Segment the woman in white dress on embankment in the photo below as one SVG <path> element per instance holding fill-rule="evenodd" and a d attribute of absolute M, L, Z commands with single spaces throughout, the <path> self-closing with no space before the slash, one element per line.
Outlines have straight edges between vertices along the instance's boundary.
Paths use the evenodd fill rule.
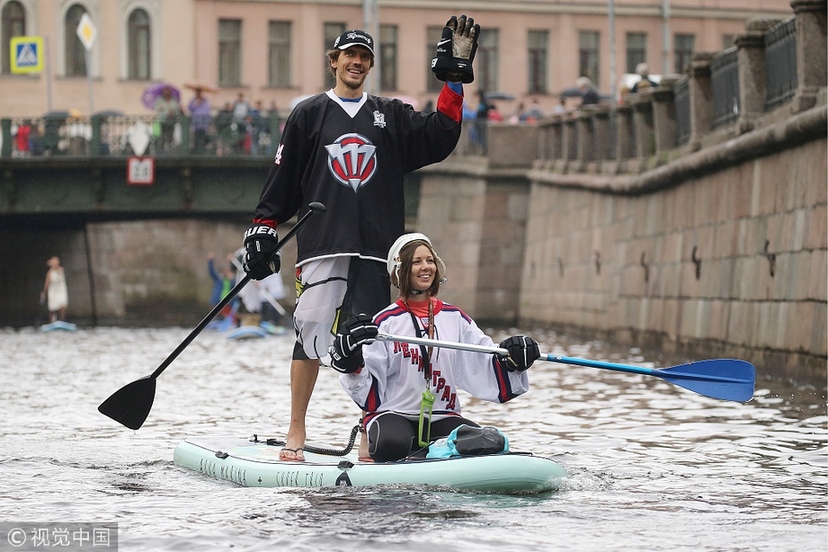
<path fill-rule="evenodd" d="M 49 269 L 46 276 L 43 290 L 41 294 L 41 302 L 46 301 L 50 315 L 50 323 L 65 319 L 66 311 L 68 303 L 68 294 L 64 270 L 57 256 L 53 256 L 47 262 Z"/>

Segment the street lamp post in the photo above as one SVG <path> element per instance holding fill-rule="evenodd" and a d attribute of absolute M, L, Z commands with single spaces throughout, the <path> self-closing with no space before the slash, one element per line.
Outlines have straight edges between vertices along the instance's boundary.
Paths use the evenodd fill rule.
<path fill-rule="evenodd" d="M 616 89 L 617 77 L 616 54 L 615 23 L 614 0 L 608 0 L 608 18 L 609 34 L 610 56 L 609 60 L 611 85 L 610 87 L 611 99 L 611 105 L 615 108 L 616 102 Z"/>
<path fill-rule="evenodd" d="M 671 73 L 670 66 L 670 46 L 671 42 L 670 37 L 670 27 L 669 23 L 670 15 L 670 4 L 669 0 L 662 0 L 662 74 L 666 75 Z"/>
<path fill-rule="evenodd" d="M 368 92 L 374 94 L 378 94 L 381 87 L 381 65 L 379 62 L 379 38 L 379 17 L 378 0 L 363 0 L 363 22 L 365 30 L 374 38 L 375 64 L 372 70 L 373 76 L 368 79 L 365 87 Z"/>

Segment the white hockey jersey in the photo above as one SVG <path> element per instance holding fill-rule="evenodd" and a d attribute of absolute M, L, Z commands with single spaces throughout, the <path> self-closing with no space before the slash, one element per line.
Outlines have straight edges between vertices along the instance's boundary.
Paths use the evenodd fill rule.
<path fill-rule="evenodd" d="M 365 418 L 366 424 L 374 414 L 390 411 L 410 417 L 419 416 L 422 393 L 427 388 L 419 345 L 382 341 L 376 341 L 363 347 L 364 367 L 357 373 L 340 375 L 340 382 L 358 406 L 368 413 Z M 431 375 L 430 388 L 435 397 L 432 413 L 433 421 L 460 414 L 461 408 L 457 391 L 461 389 L 478 398 L 493 402 L 505 402 L 529 390 L 527 372 L 510 372 L 502 368 L 494 355 L 443 348 L 434 348 L 431 354 Z M 478 345 L 492 346 L 493 342 L 462 309 L 434 298 L 434 339 Z M 411 336 L 417 336 L 411 313 L 400 299 L 373 317 L 381 333 Z M 427 336 L 428 319 L 417 318 L 421 336 Z"/>

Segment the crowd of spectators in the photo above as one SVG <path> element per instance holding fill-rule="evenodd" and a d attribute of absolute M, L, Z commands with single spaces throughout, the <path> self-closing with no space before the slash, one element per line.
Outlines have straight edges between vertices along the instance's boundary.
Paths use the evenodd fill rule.
<path fill-rule="evenodd" d="M 212 108 L 206 91 L 195 87 L 194 94 L 185 108 L 164 89 L 154 105 L 154 119 L 146 125 L 146 116 L 126 116 L 116 112 L 108 112 L 97 120 L 85 118 L 77 111 L 49 113 L 41 119 L 21 119 L 12 123 L 12 155 L 17 157 L 63 154 L 87 154 L 93 125 L 100 125 L 100 153 L 105 154 L 149 155 L 180 154 L 246 155 L 272 155 L 284 121 L 274 101 L 267 110 L 259 98 L 251 105 L 240 92 L 234 102 L 227 102 L 219 109 Z M 483 92 L 478 93 L 477 105 L 464 105 L 464 119 L 468 124 L 469 142 L 485 151 L 486 144 L 486 128 L 489 123 L 528 124 L 536 123 L 550 116 L 564 115 L 577 110 L 582 105 L 599 105 L 604 99 L 587 77 L 579 77 L 573 87 L 562 92 L 552 109 L 545 112 L 535 96 L 529 105 L 520 100 L 506 116 L 496 102 Z M 628 93 L 638 93 L 644 86 L 657 86 L 657 81 L 650 77 L 647 65 L 643 63 L 636 68 L 638 80 L 632 88 L 622 89 L 621 100 Z M 130 144 L 130 133 L 147 132 L 147 149 L 143 152 L 135 152 Z M 188 132 L 187 151 L 182 151 L 184 131 Z M 433 103 L 427 102 L 423 110 L 433 109 Z"/>
<path fill-rule="evenodd" d="M 51 155 L 87 155 L 91 153 L 90 145 L 94 134 L 99 141 L 99 153 L 105 155 L 155 155 L 186 154 L 235 155 L 272 155 L 280 137 L 280 130 L 284 118 L 273 101 L 268 109 L 260 99 L 250 104 L 240 92 L 235 102 L 228 102 L 220 109 L 214 109 L 204 91 L 196 90 L 194 96 L 185 106 L 165 90 L 155 102 L 152 114 L 130 115 L 112 111 L 103 112 L 91 117 L 85 116 L 76 110 L 49 112 L 41 118 L 14 118 L 10 128 L 11 156 L 16 157 Z M 135 134 L 142 134 L 142 140 L 133 140 Z M 0 132 L 0 145 L 4 138 Z M 138 144 L 145 143 L 143 150 Z"/>

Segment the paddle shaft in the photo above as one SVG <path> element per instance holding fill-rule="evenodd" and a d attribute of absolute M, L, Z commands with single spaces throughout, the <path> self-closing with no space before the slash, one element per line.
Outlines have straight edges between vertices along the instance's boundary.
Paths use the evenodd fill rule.
<path fill-rule="evenodd" d="M 666 373 L 660 369 L 621 364 L 550 354 L 541 354 L 541 358 L 547 361 L 552 362 L 618 371 L 660 377 L 668 377 L 672 379 L 685 379 L 689 380 L 696 379 L 706 381 L 728 383 L 740 383 L 744 380 L 727 377 L 705 374 L 681 373 Z M 473 352 L 496 354 L 502 356 L 508 356 L 508 350 L 501 347 L 468 344 L 421 338 L 380 333 L 376 340 L 400 342 L 428 346 L 440 347 Z"/>
<path fill-rule="evenodd" d="M 464 351 L 484 353 L 497 354 L 501 356 L 508 356 L 508 349 L 491 346 L 477 345 L 453 342 L 424 338 L 394 335 L 392 334 L 379 333 L 376 339 L 380 341 L 398 342 L 460 350 Z"/>
<path fill-rule="evenodd" d="M 236 296 L 252 279 L 248 273 L 244 278 L 237 283 L 220 302 L 216 304 L 213 308 L 204 318 L 158 367 L 149 377 L 153 379 L 157 378 L 203 330 L 227 304 L 229 304 Z M 309 210 L 302 216 L 288 233 L 277 243 L 275 252 L 280 251 L 285 244 L 290 240 L 315 212 L 324 212 L 325 208 L 321 203 L 314 202 L 309 205 Z"/>

